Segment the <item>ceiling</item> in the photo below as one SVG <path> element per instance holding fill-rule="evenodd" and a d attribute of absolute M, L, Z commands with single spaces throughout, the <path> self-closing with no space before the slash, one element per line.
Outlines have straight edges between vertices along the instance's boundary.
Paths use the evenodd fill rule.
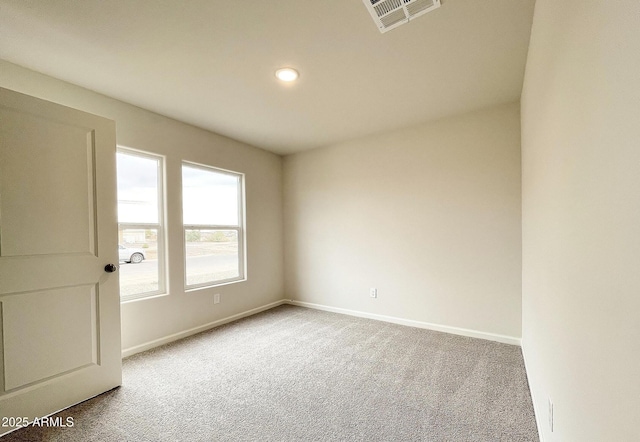
<path fill-rule="evenodd" d="M 0 0 L 0 58 L 127 102 L 279 154 L 287 154 L 387 131 L 520 98 L 535 0 L 443 0 L 442 7 L 382 35 L 361 0 L 240 0 Z M 300 79 L 293 84 L 283 84 L 274 77 L 275 69 L 288 65 L 300 70 Z"/>

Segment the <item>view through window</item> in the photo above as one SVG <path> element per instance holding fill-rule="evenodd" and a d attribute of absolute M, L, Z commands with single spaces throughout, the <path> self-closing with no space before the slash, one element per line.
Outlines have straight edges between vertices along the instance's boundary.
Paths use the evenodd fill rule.
<path fill-rule="evenodd" d="M 164 276 L 162 186 L 163 165 L 161 157 L 127 149 L 119 148 L 117 154 L 118 212 L 119 231 L 120 291 L 122 300 L 128 300 L 165 292 Z"/>
<path fill-rule="evenodd" d="M 182 172 L 183 198 L 183 215 L 185 246 L 185 284 L 187 288 L 202 287 L 244 279 L 243 226 L 242 174 L 187 163 L 183 163 Z"/>

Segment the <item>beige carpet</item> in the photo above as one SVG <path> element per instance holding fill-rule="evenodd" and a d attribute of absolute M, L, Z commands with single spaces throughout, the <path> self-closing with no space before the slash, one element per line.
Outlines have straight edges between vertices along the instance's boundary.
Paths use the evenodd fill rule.
<path fill-rule="evenodd" d="M 435 441 L 538 441 L 538 437 L 520 347 L 285 305 L 186 339 L 124 359 L 122 387 L 62 412 L 58 416 L 74 418 L 74 428 L 24 428 L 3 438 L 2 442 L 27 441 Z"/>

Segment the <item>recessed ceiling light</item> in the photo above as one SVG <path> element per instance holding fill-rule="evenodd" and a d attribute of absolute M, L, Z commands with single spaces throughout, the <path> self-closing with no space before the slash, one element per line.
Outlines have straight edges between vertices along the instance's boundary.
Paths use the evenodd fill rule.
<path fill-rule="evenodd" d="M 280 68 L 282 69 L 278 69 L 275 73 L 276 77 L 282 81 L 286 82 L 290 82 L 294 81 L 299 77 L 299 73 L 295 69 L 289 68 Z"/>

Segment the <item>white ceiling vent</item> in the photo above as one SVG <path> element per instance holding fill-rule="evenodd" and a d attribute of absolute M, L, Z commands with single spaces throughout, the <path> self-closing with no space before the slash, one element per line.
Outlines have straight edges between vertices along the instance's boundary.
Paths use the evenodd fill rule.
<path fill-rule="evenodd" d="M 440 7 L 442 1 L 438 0 L 363 0 L 363 1 L 381 32 L 384 33 L 401 25 L 409 21 L 414 18 L 424 14 Z"/>

